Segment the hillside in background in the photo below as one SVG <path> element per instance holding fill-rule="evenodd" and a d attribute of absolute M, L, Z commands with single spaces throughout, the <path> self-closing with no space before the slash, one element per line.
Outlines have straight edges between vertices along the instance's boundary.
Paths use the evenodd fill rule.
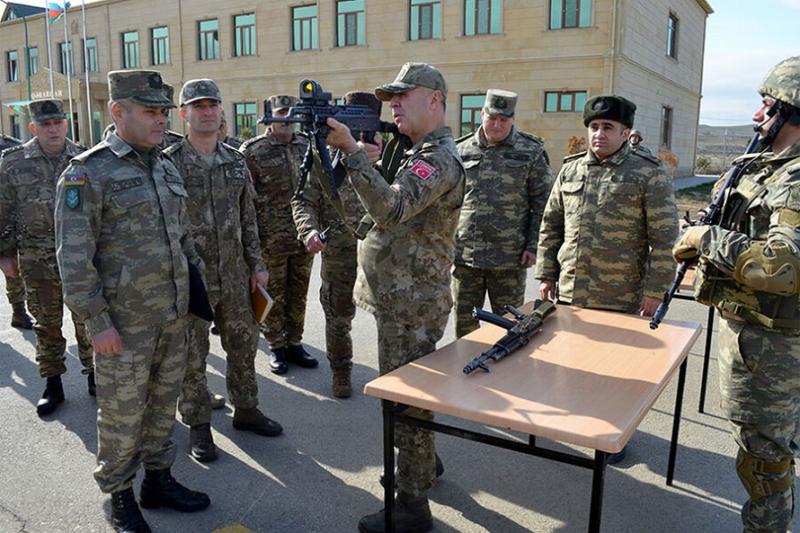
<path fill-rule="evenodd" d="M 700 174 L 717 174 L 725 171 L 733 159 L 742 154 L 754 133 L 752 125 L 732 126 L 710 126 L 701 124 L 698 129 L 696 171 Z"/>

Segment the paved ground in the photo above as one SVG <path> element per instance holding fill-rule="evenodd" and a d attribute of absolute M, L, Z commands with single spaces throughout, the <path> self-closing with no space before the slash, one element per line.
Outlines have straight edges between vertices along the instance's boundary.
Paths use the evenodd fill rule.
<path fill-rule="evenodd" d="M 315 371 L 293 367 L 286 376 L 276 377 L 267 370 L 264 341 L 257 362 L 262 408 L 284 425 L 285 435 L 270 439 L 233 431 L 230 409 L 214 412 L 215 437 L 222 454 L 218 461 L 205 467 L 187 457 L 188 429 L 179 423 L 174 437 L 180 452 L 173 470 L 179 480 L 208 492 L 213 502 L 208 511 L 188 516 L 169 511 L 145 512 L 153 531 L 175 533 L 236 532 L 355 532 L 358 518 L 381 507 L 381 426 L 378 400 L 358 394 L 347 400 L 333 400 L 329 394 L 330 371 L 325 363 Z M 68 373 L 64 376 L 67 401 L 51 419 L 39 420 L 33 408 L 43 389 L 34 361 L 34 334 L 9 328 L 9 306 L 0 304 L 0 450 L 0 532 L 107 532 L 110 500 L 99 492 L 92 478 L 96 452 L 95 402 L 85 394 L 85 378 L 80 374 L 74 338 L 70 327 Z M 706 415 L 697 412 L 703 338 L 702 334 L 690 357 L 675 486 L 670 489 L 664 484 L 676 378 L 643 422 L 622 465 L 608 469 L 602 528 L 608 532 L 730 532 L 740 530 L 738 508 L 745 497 L 734 472 L 735 447 L 719 414 L 716 366 L 712 364 Z M 430 494 L 437 532 L 585 532 L 592 472 L 441 435 L 436 441 L 447 471 Z M 357 391 L 377 374 L 375 322 L 360 310 L 354 325 L 356 356 L 354 378 Z M 317 268 L 309 301 L 306 341 L 312 353 L 323 358 L 323 316 L 318 300 Z M 210 385 L 215 392 L 224 392 L 225 358 L 216 337 L 209 361 Z M 692 302 L 675 302 L 670 317 L 705 322 L 705 309 Z M 452 320 L 442 342 L 453 340 Z M 527 291 L 532 295 L 536 284 L 531 280 Z"/>

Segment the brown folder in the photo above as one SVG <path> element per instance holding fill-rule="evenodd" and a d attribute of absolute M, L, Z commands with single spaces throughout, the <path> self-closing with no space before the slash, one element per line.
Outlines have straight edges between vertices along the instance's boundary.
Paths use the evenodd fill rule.
<path fill-rule="evenodd" d="M 263 324 L 269 312 L 273 305 L 273 300 L 267 292 L 261 285 L 256 285 L 256 291 L 251 293 L 251 298 L 255 317 L 258 324 Z"/>

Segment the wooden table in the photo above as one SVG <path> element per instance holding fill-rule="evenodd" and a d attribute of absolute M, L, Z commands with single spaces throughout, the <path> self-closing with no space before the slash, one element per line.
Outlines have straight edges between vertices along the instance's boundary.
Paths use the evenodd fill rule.
<path fill-rule="evenodd" d="M 708 306 L 707 317 L 707 322 L 705 330 L 705 341 L 704 356 L 698 410 L 699 413 L 705 413 L 704 408 L 705 402 L 712 341 L 715 311 L 714 306 Z M 695 276 L 695 269 L 689 269 L 686 274 L 678 290 L 685 294 L 676 293 L 674 297 L 678 299 L 694 301 L 693 295 Z"/>
<path fill-rule="evenodd" d="M 605 470 L 609 455 L 622 449 L 676 370 L 680 369 L 666 484 L 672 484 L 688 351 L 699 334 L 700 324 L 667 320 L 655 331 L 649 329 L 647 319 L 623 314 L 561 306 L 546 321 L 541 332 L 526 346 L 497 363 L 490 362 L 491 373 L 478 370 L 467 376 L 462 368 L 475 357 L 492 346 L 506 331 L 501 328 L 487 324 L 468 335 L 367 384 L 364 393 L 383 400 L 384 466 L 387 531 L 393 531 L 394 475 L 394 423 L 399 420 L 412 425 L 593 470 L 589 532 L 599 531 Z M 531 436 L 528 443 L 405 416 L 402 412 L 408 405 L 492 426 L 518 431 Z M 539 447 L 534 440 L 537 436 L 595 449 L 594 459 Z"/>

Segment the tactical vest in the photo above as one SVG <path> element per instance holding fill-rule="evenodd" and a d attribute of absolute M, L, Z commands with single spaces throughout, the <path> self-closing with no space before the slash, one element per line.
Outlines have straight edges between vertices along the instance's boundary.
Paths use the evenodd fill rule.
<path fill-rule="evenodd" d="M 798 303 L 798 295 L 783 296 L 755 290 L 743 285 L 708 262 L 701 260 L 697 270 L 694 297 L 698 302 L 715 307 L 725 316 L 734 316 L 750 324 L 777 330 L 800 329 L 800 319 L 797 315 Z M 786 168 L 797 162 L 795 160 L 777 169 L 768 163 L 757 173 L 745 175 L 735 189 L 729 190 L 724 201 L 720 226 L 750 236 L 764 235 L 768 229 L 769 220 L 754 220 L 748 214 L 762 202 L 767 191 L 767 186 L 778 179 Z M 753 227 L 754 221 L 760 227 Z"/>

